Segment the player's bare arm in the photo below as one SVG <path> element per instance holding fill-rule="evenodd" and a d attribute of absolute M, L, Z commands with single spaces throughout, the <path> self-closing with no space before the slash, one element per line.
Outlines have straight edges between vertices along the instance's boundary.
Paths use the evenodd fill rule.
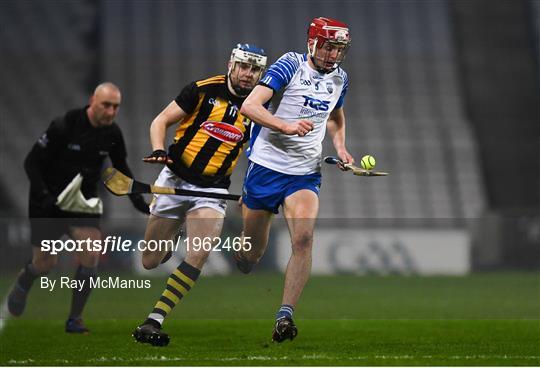
<path fill-rule="evenodd" d="M 346 148 L 345 143 L 345 116 L 343 108 L 339 108 L 332 111 L 329 118 L 327 122 L 327 131 L 331 138 L 338 157 L 344 163 L 354 164 L 354 159 L 349 153 Z M 343 170 L 348 170 L 342 165 L 338 165 Z"/>
<path fill-rule="evenodd" d="M 171 164 L 173 160 L 168 157 L 164 147 L 165 147 L 165 141 L 167 128 L 180 121 L 187 115 L 186 112 L 181 109 L 175 101 L 172 101 L 153 121 L 150 127 L 150 138 L 153 151 L 151 155 L 143 158 L 143 161 L 150 163 L 164 163 Z"/>
<path fill-rule="evenodd" d="M 275 130 L 287 135 L 295 135 L 304 136 L 312 130 L 313 130 L 313 123 L 309 120 L 304 119 L 295 121 L 294 123 L 288 123 L 272 115 L 264 106 L 272 97 L 273 93 L 273 89 L 258 84 L 244 102 L 241 109 L 241 113 L 257 123 L 270 129 Z"/>

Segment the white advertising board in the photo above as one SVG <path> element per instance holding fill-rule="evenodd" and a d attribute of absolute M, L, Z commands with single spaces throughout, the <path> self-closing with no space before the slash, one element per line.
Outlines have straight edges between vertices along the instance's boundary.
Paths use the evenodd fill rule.
<path fill-rule="evenodd" d="M 435 275 L 463 275 L 468 273 L 471 267 L 470 240 L 467 232 L 459 230 L 343 230 L 317 229 L 314 238 L 312 274 L 402 274 Z M 277 262 L 280 269 L 285 270 L 291 251 L 290 238 L 287 230 L 281 230 L 277 240 Z"/>

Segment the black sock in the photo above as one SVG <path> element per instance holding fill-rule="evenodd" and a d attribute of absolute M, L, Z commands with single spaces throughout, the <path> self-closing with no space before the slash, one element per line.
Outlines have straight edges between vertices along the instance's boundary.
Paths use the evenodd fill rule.
<path fill-rule="evenodd" d="M 80 285 L 80 281 L 85 281 L 81 289 L 76 288 L 72 289 L 72 299 L 71 308 L 70 312 L 69 317 L 74 319 L 81 318 L 82 312 L 90 294 L 92 289 L 91 290 L 90 279 L 96 276 L 97 272 L 97 267 L 88 268 L 83 266 L 79 266 L 76 272 L 75 277 L 75 281 L 76 279 Z"/>
<path fill-rule="evenodd" d="M 26 293 L 30 290 L 32 286 L 35 279 L 39 276 L 40 276 L 36 271 L 31 261 L 26 264 L 26 265 L 23 269 L 20 275 L 18 276 L 17 283 L 22 290 Z"/>

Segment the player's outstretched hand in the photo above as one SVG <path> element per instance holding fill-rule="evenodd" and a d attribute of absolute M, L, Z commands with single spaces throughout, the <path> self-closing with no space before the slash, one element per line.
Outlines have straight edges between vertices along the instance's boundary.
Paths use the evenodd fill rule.
<path fill-rule="evenodd" d="M 154 150 L 150 155 L 143 158 L 143 162 L 151 163 L 172 164 L 173 163 L 172 159 L 168 156 L 166 151 L 162 150 Z"/>
<path fill-rule="evenodd" d="M 287 135 L 297 135 L 301 137 L 304 136 L 313 130 L 314 125 L 312 124 L 314 123 L 309 120 L 297 120 L 297 121 L 291 124 L 286 124 L 284 128 L 283 129 L 283 133 Z"/>
<path fill-rule="evenodd" d="M 345 171 L 349 170 L 349 168 L 344 166 L 344 164 L 354 164 L 355 160 L 354 159 L 348 152 L 346 149 L 341 149 L 343 150 L 338 150 L 337 153 L 338 156 L 341 161 L 338 165 L 338 166 L 341 170 Z"/>

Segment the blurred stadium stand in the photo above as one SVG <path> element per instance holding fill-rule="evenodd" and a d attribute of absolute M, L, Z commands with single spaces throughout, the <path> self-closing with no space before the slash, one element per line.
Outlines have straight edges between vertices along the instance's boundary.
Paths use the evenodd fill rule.
<path fill-rule="evenodd" d="M 346 104 L 349 148 L 359 159 L 365 152 L 376 156 L 380 168 L 392 172 L 389 179 L 361 180 L 326 167 L 321 206 L 321 218 L 458 219 L 477 216 L 485 204 L 474 143 L 469 126 L 463 115 L 456 80 L 447 3 L 443 1 L 393 3 L 389 1 L 339 2 L 313 1 L 308 8 L 303 2 L 292 2 L 287 17 L 254 17 L 253 14 L 280 14 L 286 3 L 280 1 L 260 3 L 244 1 L 170 2 L 139 1 L 135 3 L 110 1 L 96 2 L 54 1 L 46 4 L 40 1 L 5 2 L 2 11 L 4 58 L 3 79 L 10 86 L 2 103 L 5 119 L 3 126 L 4 172 L 11 172 L 16 182 L 25 184 L 12 189 L 18 210 L 24 212 L 26 200 L 26 181 L 21 162 L 30 147 L 50 120 L 68 108 L 85 104 L 90 81 L 111 80 L 121 86 L 124 99 L 119 121 L 123 128 L 134 171 L 141 180 L 152 181 L 157 170 L 137 160 L 149 151 L 148 126 L 154 116 L 171 100 L 186 82 L 225 71 L 230 50 L 236 42 L 253 42 L 265 47 L 272 61 L 288 50 L 304 51 L 306 25 L 311 18 L 323 14 L 345 20 L 352 27 L 353 41 L 345 66 L 350 76 L 351 86 Z M 119 201 L 112 216 L 123 217 L 131 210 L 127 201 Z M 245 162 L 235 177 L 234 191 L 239 191 Z M 100 36 L 97 49 L 92 43 L 92 32 Z M 327 140 L 324 153 L 332 154 L 332 145 Z M 99 75 L 90 75 L 94 70 L 98 56 Z M 243 19 L 237 23 L 223 19 Z"/>
<path fill-rule="evenodd" d="M 351 82 L 346 102 L 348 148 L 358 159 L 368 152 L 377 158 L 378 168 L 392 173 L 388 178 L 363 179 L 344 174 L 331 167 L 325 167 L 320 210 L 321 218 L 370 219 L 395 227 L 414 219 L 416 225 L 431 226 L 439 219 L 447 226 L 465 227 L 468 220 L 480 218 L 491 206 L 488 188 L 498 178 L 486 174 L 478 128 L 470 118 L 460 63 L 463 47 L 456 35 L 465 30 L 455 28 L 456 4 L 450 0 L 412 1 L 347 1 L 249 1 L 245 0 L 173 1 L 8 1 L 1 2 L 0 21 L 0 77 L 6 86 L 0 103 L 2 184 L 13 207 L 5 214 L 25 216 L 28 186 L 22 163 L 27 152 L 52 119 L 67 109 L 85 104 L 92 87 L 99 81 L 110 80 L 118 84 L 123 91 L 123 103 L 118 120 L 127 142 L 130 163 L 139 180 L 152 182 L 158 173 L 158 167 L 143 164 L 139 159 L 150 151 L 148 132 L 150 122 L 178 93 L 181 87 L 190 81 L 225 72 L 230 50 L 238 42 L 256 43 L 266 49 L 271 62 L 287 51 L 305 52 L 306 25 L 314 17 L 323 15 L 340 19 L 350 24 L 353 42 L 344 65 Z M 109 197 L 109 217 L 126 218 L 136 216 L 128 201 Z M 234 176 L 231 192 L 240 192 L 245 165 L 243 160 Z M 531 5 L 538 28 L 539 0 L 523 2 Z M 324 154 L 333 154 L 331 142 L 326 140 Z"/>
<path fill-rule="evenodd" d="M 540 267 L 540 75 L 538 57 L 539 42 L 538 31 L 540 9 L 538 1 L 472 1 L 458 0 L 452 2 L 452 15 L 459 58 L 461 82 L 467 114 L 474 128 L 482 164 L 481 168 L 489 206 L 476 230 L 474 252 L 475 268 L 495 268 L 502 262 L 510 267 Z"/>
<path fill-rule="evenodd" d="M 359 158 L 366 153 L 376 155 L 380 169 L 391 171 L 389 180 L 364 180 L 345 175 L 329 167 L 324 168 L 324 180 L 321 198 L 321 218 L 446 219 L 459 219 L 478 216 L 485 204 L 474 143 L 469 126 L 463 115 L 456 79 L 447 5 L 446 1 L 414 2 L 388 2 L 314 1 L 307 7 L 304 2 L 292 2 L 287 17 L 255 17 L 251 14 L 281 14 L 285 3 L 280 1 L 264 2 L 206 1 L 204 8 L 197 2 L 159 3 L 139 1 L 135 7 L 130 2 L 105 2 L 102 21 L 105 46 L 102 55 L 104 78 L 116 80 L 123 88 L 126 96 L 122 116 L 131 153 L 139 157 L 148 151 L 148 123 L 176 95 L 184 84 L 192 80 L 225 71 L 226 60 L 235 42 L 252 42 L 264 46 L 272 61 L 288 50 L 304 51 L 306 26 L 310 19 L 321 14 L 342 19 L 351 25 L 354 40 L 344 67 L 350 75 L 351 85 L 346 104 L 349 148 Z M 136 172 L 149 181 L 155 176 L 155 169 L 139 163 Z M 237 173 L 233 190 L 240 191 L 242 167 Z M 326 155 L 333 152 L 328 140 L 325 145 Z M 222 19 L 243 19 L 235 25 Z M 210 20 L 201 24 L 201 17 Z"/>
<path fill-rule="evenodd" d="M 2 97 L 0 100 L 1 140 L 0 157 L 2 187 L 7 190 L 2 194 L 11 199 L 8 203 L 12 203 L 11 215 L 25 216 L 26 213 L 29 183 L 23 168 L 23 162 L 26 155 L 39 136 L 44 132 L 50 122 L 68 109 L 83 105 L 87 102 L 90 85 L 94 84 L 96 59 L 95 40 L 96 33 L 95 20 L 97 9 L 94 2 L 86 1 L 66 1 L 2 1 L 0 5 L 0 56 L 0 79 L 3 85 Z"/>

